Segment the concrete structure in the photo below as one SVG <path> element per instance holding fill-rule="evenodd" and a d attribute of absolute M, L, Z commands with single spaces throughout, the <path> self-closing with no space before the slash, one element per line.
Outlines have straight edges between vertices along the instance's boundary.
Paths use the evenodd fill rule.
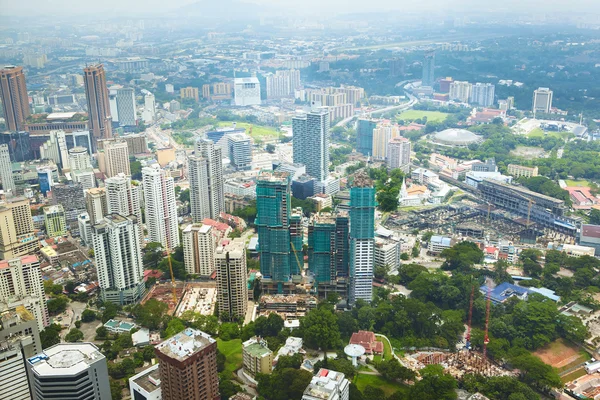
<path fill-rule="evenodd" d="M 293 159 L 294 163 L 306 164 L 306 173 L 320 181 L 326 180 L 329 174 L 329 167 L 330 151 L 329 147 L 330 139 L 330 133 L 329 129 L 330 123 L 329 115 L 326 108 L 321 107 L 304 114 L 295 116 L 292 120 L 293 138 Z"/>
<path fill-rule="evenodd" d="M 108 212 L 107 200 L 106 195 L 106 188 L 94 188 L 92 189 L 88 189 L 85 193 L 86 209 L 90 219 L 91 224 L 94 225 L 100 221 Z"/>
<path fill-rule="evenodd" d="M 435 52 L 430 52 L 425 55 L 423 60 L 422 79 L 422 86 L 428 86 L 430 87 L 434 85 L 435 81 Z"/>
<path fill-rule="evenodd" d="M 117 60 L 116 63 L 119 69 L 125 72 L 142 72 L 148 69 L 148 60 L 138 57 L 128 57 L 124 59 Z"/>
<path fill-rule="evenodd" d="M 89 120 L 89 126 L 93 141 L 95 150 L 95 142 L 100 139 L 105 138 L 110 138 L 112 135 L 112 119 L 110 109 L 106 79 L 104 68 L 102 64 L 98 64 L 84 67 L 84 83 L 86 95 Z"/>
<path fill-rule="evenodd" d="M 111 400 L 111 395 L 106 358 L 93 343 L 60 343 L 46 349 L 38 355 L 29 358 L 26 363 L 31 384 L 32 400 L 39 400 L 58 399 L 65 400 L 92 399 L 97 400 Z"/>
<path fill-rule="evenodd" d="M 266 80 L 267 98 L 270 99 L 285 97 L 293 97 L 295 90 L 300 89 L 300 71 L 293 69 L 291 70 L 278 70 L 273 74 L 267 75 Z"/>
<path fill-rule="evenodd" d="M 137 326 L 133 323 L 111 319 L 102 325 L 110 332 L 113 333 L 125 333 L 129 332 Z"/>
<path fill-rule="evenodd" d="M 189 224 L 182 232 L 183 241 L 184 261 L 187 274 L 198 275 L 205 277 L 210 277 L 215 269 L 215 263 L 214 259 L 215 249 L 215 239 L 212 226 L 200 224 Z"/>
<path fill-rule="evenodd" d="M 600 254 L 600 225 L 582 224 L 580 231 L 579 238 L 579 245 L 586 246 L 595 248 L 596 254 Z"/>
<path fill-rule="evenodd" d="M 410 164 L 411 144 L 409 140 L 405 138 L 401 137 L 395 137 L 388 142 L 387 153 L 387 165 L 389 169 L 401 169 L 404 173 L 408 173 L 410 168 Z"/>
<path fill-rule="evenodd" d="M 391 140 L 399 136 L 400 134 L 399 128 L 397 124 L 393 124 L 388 121 L 384 121 L 379 123 L 373 131 L 372 157 L 377 160 L 385 160 L 387 157 L 388 145 Z"/>
<path fill-rule="evenodd" d="M 374 266 L 389 266 L 392 271 L 400 267 L 401 260 L 400 257 L 402 252 L 401 249 L 401 242 L 393 239 L 389 239 L 375 238 L 374 257 Z"/>
<path fill-rule="evenodd" d="M 29 100 L 26 85 L 25 77 L 22 66 L 7 66 L 0 69 L 0 99 L 3 106 L 4 115 L 7 130 L 12 131 L 20 131 L 24 130 L 24 122 L 31 115 L 29 104 Z"/>
<path fill-rule="evenodd" d="M 472 86 L 470 96 L 470 103 L 476 104 L 482 107 L 489 107 L 494 104 L 495 86 L 490 83 L 481 83 L 479 82 Z"/>
<path fill-rule="evenodd" d="M 538 176 L 538 167 L 529 167 L 513 164 L 509 164 L 507 167 L 507 173 L 515 177 L 515 178 L 524 177 L 528 178 Z"/>
<path fill-rule="evenodd" d="M 455 81 L 451 83 L 450 82 L 449 95 L 450 100 L 458 101 L 462 103 L 468 103 L 471 97 L 472 89 L 473 85 L 466 81 Z"/>
<path fill-rule="evenodd" d="M 84 211 L 84 213 L 79 214 L 77 219 L 80 237 L 83 242 L 88 246 L 93 246 L 92 238 L 91 234 L 92 228 L 91 220 L 88 213 Z"/>
<path fill-rule="evenodd" d="M 596 251 L 595 247 L 589 246 L 577 245 L 567 244 L 563 244 L 561 251 L 565 252 L 567 255 L 575 257 L 587 256 L 594 257 Z"/>
<path fill-rule="evenodd" d="M 161 392 L 159 364 L 158 363 L 129 378 L 129 388 L 133 400 L 162 400 Z"/>
<path fill-rule="evenodd" d="M 544 88 L 540 87 L 534 91 L 533 99 L 533 103 L 532 110 L 534 114 L 534 119 L 537 112 L 540 112 L 548 114 L 552 108 L 553 96 L 553 91 L 548 88 Z"/>
<path fill-rule="evenodd" d="M 343 373 L 338 372 L 321 368 L 312 379 L 310 384 L 307 387 L 302 397 L 302 400 L 349 400 L 350 383 Z"/>
<path fill-rule="evenodd" d="M 179 238 L 177 209 L 173 178 L 166 175 L 165 171 L 160 169 L 156 165 L 153 167 L 144 167 L 142 170 L 145 207 L 146 225 L 150 242 L 160 242 L 164 248 L 173 249 L 180 245 Z"/>
<path fill-rule="evenodd" d="M 135 93 L 133 88 L 121 88 L 117 90 L 116 99 L 116 104 L 118 116 L 118 121 L 120 126 L 137 126 L 137 119 Z"/>
<path fill-rule="evenodd" d="M 335 214 L 324 213 L 313 215 L 308 227 L 308 264 L 309 272 L 313 275 L 316 287 L 322 284 L 335 284 L 338 279 L 342 278 L 347 280 L 349 273 L 349 243 L 348 239 L 349 221 L 347 213 L 342 212 Z M 343 293 L 342 297 L 347 297 L 347 293 Z"/>
<path fill-rule="evenodd" d="M 15 194 L 15 189 L 16 189 L 13 175 L 12 171 L 12 167 L 8 145 L 4 144 L 0 144 L 0 179 L 5 196 L 10 196 Z"/>
<path fill-rule="evenodd" d="M 156 113 L 156 105 L 155 96 L 151 93 L 147 92 L 144 97 L 144 107 L 142 113 L 142 118 L 145 124 L 150 124 L 154 121 Z"/>
<path fill-rule="evenodd" d="M 205 218 L 216 219 L 224 209 L 224 187 L 222 157 L 221 149 L 215 147 L 213 141 L 206 139 L 201 139 L 196 142 L 194 155 L 188 157 L 188 162 L 190 189 L 190 201 L 191 213 L 193 222 L 200 222 Z"/>
<path fill-rule="evenodd" d="M 78 146 L 72 148 L 68 150 L 69 156 L 69 165 L 72 171 L 83 170 L 91 168 L 90 156 L 86 147 Z"/>
<path fill-rule="evenodd" d="M 372 155 L 373 151 L 373 138 L 374 130 L 377 126 L 377 121 L 369 119 L 359 119 L 357 125 L 357 141 L 356 148 L 358 152 L 366 156 Z"/>
<path fill-rule="evenodd" d="M 2 379 L 2 385 L 0 385 L 0 398 L 10 400 L 30 400 L 31 398 L 25 363 L 26 356 L 24 354 L 24 348 L 28 342 L 31 342 L 31 337 L 19 335 L 0 341 L 0 379 Z M 38 345 L 39 343 L 39 334 L 38 336 Z"/>
<path fill-rule="evenodd" d="M 70 162 L 68 154 L 65 132 L 60 130 L 58 131 L 51 131 L 49 139 L 39 148 L 40 152 L 40 158 L 45 159 L 52 160 L 55 164 L 60 165 L 62 169 L 70 169 Z"/>
<path fill-rule="evenodd" d="M 124 216 L 135 215 L 139 222 L 138 226 L 140 230 L 140 245 L 142 245 L 144 235 L 143 234 L 141 203 L 141 188 L 138 181 L 132 181 L 130 176 L 126 176 L 123 172 L 105 180 L 105 185 L 107 209 L 105 213 L 110 214 L 115 213 Z"/>
<path fill-rule="evenodd" d="M 197 103 L 199 100 L 199 92 L 198 88 L 194 87 L 188 87 L 184 88 L 180 88 L 180 97 L 182 100 L 185 99 L 194 99 Z"/>
<path fill-rule="evenodd" d="M 259 373 L 264 374 L 271 374 L 274 357 L 272 351 L 267 346 L 266 341 L 259 337 L 254 337 L 241 344 L 243 347 L 243 362 L 244 372 L 254 377 Z"/>
<path fill-rule="evenodd" d="M 92 227 L 92 238 L 101 295 L 102 301 L 109 301 L 121 305 L 134 303 L 140 300 L 145 291 L 145 285 L 143 279 L 143 263 L 141 253 L 139 221 L 134 215 L 124 216 L 117 214 L 110 214 Z"/>
<path fill-rule="evenodd" d="M 0 203 L 0 259 L 10 259 L 33 253 L 38 249 L 38 241 L 34 231 L 34 227 L 29 200 L 25 198 L 14 198 Z"/>
<path fill-rule="evenodd" d="M 243 320 L 246 314 L 248 303 L 248 277 L 246 259 L 246 249 L 245 242 L 240 238 L 236 238 L 226 245 L 218 247 L 215 254 L 215 265 L 217 273 L 217 290 L 219 313 L 221 320 Z"/>
<path fill-rule="evenodd" d="M 67 234 L 66 217 L 65 212 L 63 206 L 59 204 L 59 205 L 48 206 L 43 208 L 47 236 L 52 238 L 65 235 Z"/>
<path fill-rule="evenodd" d="M 234 102 L 236 106 L 242 106 L 261 105 L 261 92 L 260 83 L 257 77 L 251 77 L 247 78 L 234 78 Z"/>
<path fill-rule="evenodd" d="M 228 148 L 228 156 L 230 160 L 230 165 L 234 167 L 237 171 L 250 170 L 252 167 L 252 145 L 250 137 L 245 134 L 239 133 L 234 133 L 230 134 L 227 134 Z"/>
<path fill-rule="evenodd" d="M 364 174 L 354 175 L 350 191 L 350 228 L 349 232 L 350 244 L 350 289 L 349 300 L 352 305 L 359 299 L 370 302 L 372 298 L 372 289 L 374 254 L 374 240 L 375 208 L 377 204 L 375 200 L 375 189 L 371 180 Z"/>
<path fill-rule="evenodd" d="M 112 177 L 120 173 L 127 175 L 131 175 L 128 146 L 126 141 L 122 140 L 117 140 L 113 141 L 108 141 L 103 143 L 103 150 L 98 152 L 98 157 L 99 169 L 104 172 L 107 178 Z"/>
<path fill-rule="evenodd" d="M 479 136 L 469 131 L 462 129 L 450 128 L 433 134 L 432 140 L 436 143 L 442 145 L 454 147 L 466 147 L 472 144 L 482 143 L 483 139 Z"/>
<path fill-rule="evenodd" d="M 435 255 L 440 254 L 444 250 L 451 247 L 455 244 L 455 241 L 448 237 L 438 236 L 440 235 L 433 235 L 429 241 L 428 246 L 428 252 Z"/>
<path fill-rule="evenodd" d="M 201 331 L 190 328 L 184 330 L 155 347 L 155 353 L 160 361 L 159 371 L 160 375 L 162 400 L 220 400 L 219 392 L 216 354 L 217 350 L 217 342 L 209 335 Z"/>

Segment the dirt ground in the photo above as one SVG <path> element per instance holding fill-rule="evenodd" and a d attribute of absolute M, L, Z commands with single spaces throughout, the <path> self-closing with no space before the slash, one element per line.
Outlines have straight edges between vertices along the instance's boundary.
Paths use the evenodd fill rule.
<path fill-rule="evenodd" d="M 579 351 L 576 347 L 567 345 L 561 340 L 557 340 L 533 353 L 537 356 L 544 362 L 556 368 L 560 368 L 572 363 L 583 356 L 579 355 Z"/>

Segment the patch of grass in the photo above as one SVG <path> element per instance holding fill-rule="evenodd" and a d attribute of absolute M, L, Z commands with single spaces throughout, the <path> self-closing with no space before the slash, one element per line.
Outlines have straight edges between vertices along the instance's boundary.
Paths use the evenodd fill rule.
<path fill-rule="evenodd" d="M 392 350 L 390 346 L 388 341 L 384 338 L 378 335 L 376 335 L 381 342 L 383 343 L 384 347 L 383 359 L 385 360 L 389 360 L 392 359 Z"/>
<path fill-rule="evenodd" d="M 533 138 L 536 137 L 540 138 L 544 136 L 544 131 L 540 128 L 538 127 L 534 129 L 527 134 L 527 137 Z"/>
<path fill-rule="evenodd" d="M 246 133 L 254 139 L 257 140 L 261 140 L 278 138 L 282 136 L 282 133 L 275 128 L 269 126 L 265 126 L 240 122 L 236 122 L 236 127 L 246 129 Z M 217 127 L 228 127 L 232 126 L 233 122 L 223 121 L 218 123 Z M 250 128 L 252 129 L 250 133 Z"/>
<path fill-rule="evenodd" d="M 589 181 L 585 180 L 572 180 L 566 179 L 565 182 L 568 185 L 566 186 L 583 187 L 589 187 L 591 186 Z"/>
<path fill-rule="evenodd" d="M 381 355 L 374 355 L 373 358 L 373 362 L 376 363 L 381 362 L 383 360 L 383 356 Z"/>
<path fill-rule="evenodd" d="M 565 384 L 588 374 L 583 366 L 582 368 L 576 370 L 572 372 L 561 377 L 561 381 Z"/>
<path fill-rule="evenodd" d="M 224 341 L 217 337 L 217 344 L 218 350 L 222 352 L 226 358 L 225 367 L 225 371 L 229 372 L 233 375 L 237 369 L 241 368 L 243 363 L 242 347 L 242 343 L 241 339 L 236 339 L 228 341 Z"/>
<path fill-rule="evenodd" d="M 380 376 L 376 375 L 371 375 L 358 373 L 355 377 L 353 382 L 357 386 L 360 391 L 363 391 L 365 387 L 369 385 L 375 387 L 382 389 L 387 398 L 398 391 L 407 392 L 409 387 L 395 382 L 391 382 L 386 380 Z"/>
<path fill-rule="evenodd" d="M 580 349 L 579 353 L 580 357 L 568 364 L 562 367 L 557 369 L 558 373 L 565 371 L 566 371 L 579 365 L 591 359 L 591 355 L 590 355 L 585 351 Z"/>
<path fill-rule="evenodd" d="M 430 121 L 441 122 L 445 120 L 449 114 L 441 112 L 435 111 L 410 110 L 409 110 L 406 110 L 399 115 L 397 119 L 404 120 L 413 120 L 420 119 L 427 116 L 427 120 Z"/>
<path fill-rule="evenodd" d="M 571 135 L 571 133 L 567 131 L 558 132 L 556 131 L 545 131 L 539 127 L 535 128 L 527 134 L 527 137 L 532 138 L 541 138 L 546 136 L 551 137 L 562 139 L 564 140 L 565 139 Z"/>

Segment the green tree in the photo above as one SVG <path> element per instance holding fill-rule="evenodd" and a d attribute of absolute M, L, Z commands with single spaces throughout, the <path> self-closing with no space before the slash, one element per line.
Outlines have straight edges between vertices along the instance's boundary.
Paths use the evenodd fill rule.
<path fill-rule="evenodd" d="M 182 190 L 179 195 L 179 200 L 184 203 L 187 202 L 189 203 L 190 201 L 190 189 L 188 188 L 189 189 Z"/>
<path fill-rule="evenodd" d="M 303 357 L 301 354 L 297 353 L 297 354 L 290 356 L 280 356 L 277 362 L 276 367 L 277 369 L 281 369 L 290 368 L 299 369 L 303 361 Z"/>
<path fill-rule="evenodd" d="M 52 315 L 56 315 L 61 313 L 65 311 L 68 303 L 68 299 L 64 296 L 61 296 L 50 299 L 47 303 L 48 312 Z"/>
<path fill-rule="evenodd" d="M 168 309 L 168 305 L 155 299 L 150 299 L 144 304 L 138 304 L 132 309 L 132 313 L 140 325 L 149 329 L 154 330 L 159 329 L 162 324 L 165 315 Z"/>
<path fill-rule="evenodd" d="M 155 269 L 158 265 L 159 261 L 163 258 L 163 254 L 164 250 L 161 243 L 155 242 L 151 242 L 146 245 L 144 249 L 143 262 L 146 267 Z"/>
<path fill-rule="evenodd" d="M 300 320 L 300 328 L 304 339 L 304 343 L 310 348 L 326 350 L 335 348 L 339 345 L 340 339 L 340 334 L 337 322 L 337 317 L 331 306 L 325 303 L 321 303 L 318 307 L 308 312 L 305 317 Z"/>
<path fill-rule="evenodd" d="M 102 314 L 102 323 L 105 323 L 111 319 L 115 318 L 119 310 L 119 306 L 113 303 L 109 302 L 104 302 L 106 303 L 103 303 L 104 310 Z"/>
<path fill-rule="evenodd" d="M 257 374 L 256 380 L 258 381 L 258 392 L 267 400 L 279 400 L 300 399 L 306 387 L 311 381 L 313 376 L 310 372 L 303 370 L 299 370 L 292 368 L 286 368 L 281 370 L 277 369 L 270 375 L 261 374 Z"/>
<path fill-rule="evenodd" d="M 59 324 L 51 324 L 44 329 L 40 333 L 40 339 L 43 350 L 54 345 L 60 343 L 60 332 L 62 328 Z"/>
<path fill-rule="evenodd" d="M 72 328 L 67 334 L 64 339 L 68 342 L 75 342 L 83 340 L 84 337 L 83 332 L 78 329 L 74 328 Z"/>
<path fill-rule="evenodd" d="M 596 209 L 592 209 L 590 212 L 589 219 L 589 223 L 592 224 L 596 225 L 600 225 L 600 210 Z"/>
<path fill-rule="evenodd" d="M 106 327 L 102 326 L 101 326 L 96 329 L 96 340 L 103 340 L 107 338 L 109 333 Z"/>
<path fill-rule="evenodd" d="M 223 323 L 219 328 L 219 336 L 222 340 L 227 341 L 239 338 L 241 333 L 238 323 L 227 322 L 229 323 Z"/>
<path fill-rule="evenodd" d="M 83 311 L 81 317 L 81 321 L 85 323 L 92 322 L 96 319 L 96 314 L 93 310 L 89 309 L 87 309 Z"/>
<path fill-rule="evenodd" d="M 167 338 L 169 338 L 184 330 L 186 327 L 181 319 L 177 318 L 172 318 L 168 323 L 164 336 Z"/>
<path fill-rule="evenodd" d="M 484 254 L 475 243 L 468 241 L 462 241 L 449 248 L 442 251 L 441 256 L 446 259 L 441 268 L 448 270 L 468 270 L 475 264 L 483 262 Z"/>
<path fill-rule="evenodd" d="M 456 387 L 457 389 L 457 383 L 455 379 L 448 374 L 444 373 L 442 365 L 429 365 L 420 371 L 422 379 L 416 382 L 409 390 L 409 399 L 432 400 L 453 400 L 457 398 Z"/>

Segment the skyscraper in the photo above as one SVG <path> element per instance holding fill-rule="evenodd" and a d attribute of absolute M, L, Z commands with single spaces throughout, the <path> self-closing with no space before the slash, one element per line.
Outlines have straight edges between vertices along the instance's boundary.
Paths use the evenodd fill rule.
<path fill-rule="evenodd" d="M 405 173 L 409 172 L 410 164 L 411 142 L 407 139 L 403 137 L 398 136 L 390 140 L 388 144 L 387 159 L 387 164 L 389 169 L 394 169 L 399 168 Z"/>
<path fill-rule="evenodd" d="M 148 124 L 152 123 L 155 117 L 155 113 L 156 105 L 155 96 L 149 92 L 144 95 L 144 107 L 142 113 L 142 118 L 144 123 Z"/>
<path fill-rule="evenodd" d="M 257 215 L 255 221 L 258 233 L 258 250 L 260 261 L 260 271 L 265 279 L 270 279 L 275 282 L 282 282 L 289 281 L 292 273 L 290 265 L 290 222 L 291 212 L 290 177 L 289 173 L 264 170 L 260 172 L 256 182 L 256 193 Z"/>
<path fill-rule="evenodd" d="M 6 66 L 0 70 L 0 97 L 3 107 L 4 115 L 8 131 L 22 131 L 23 129 L 25 120 L 30 116 L 29 100 L 26 86 L 25 77 L 22 66 Z"/>
<path fill-rule="evenodd" d="M 129 159 L 128 143 L 124 140 L 112 140 L 103 142 L 103 150 L 98 151 L 98 161 L 100 170 L 103 171 L 108 178 L 112 177 L 120 173 L 124 173 L 126 175 L 131 175 Z"/>
<path fill-rule="evenodd" d="M 56 204 L 58 205 L 47 206 L 43 208 L 46 231 L 47 236 L 53 238 L 61 236 L 66 235 L 67 231 L 65 210 L 61 204 Z"/>
<path fill-rule="evenodd" d="M 300 87 L 300 71 L 292 69 L 293 70 L 279 70 L 272 74 L 266 76 L 266 80 L 267 98 L 270 99 L 292 96 L 294 95 L 294 91 Z"/>
<path fill-rule="evenodd" d="M 205 218 L 216 219 L 224 209 L 224 187 L 222 161 L 220 148 L 216 148 L 211 140 L 205 139 L 201 139 L 196 142 L 194 154 L 188 158 L 189 177 L 190 187 L 190 199 L 191 213 L 193 222 L 200 222 Z"/>
<path fill-rule="evenodd" d="M 138 181 L 132 181 L 130 176 L 126 176 L 122 172 L 110 178 L 106 179 L 105 183 L 107 207 L 107 213 L 110 214 L 116 213 L 124 216 L 131 215 L 135 215 L 139 221 L 138 226 L 140 230 L 140 246 L 143 239 L 143 228 L 141 223 L 142 219 L 141 206 L 141 188 Z"/>
<path fill-rule="evenodd" d="M 214 254 L 216 245 L 212 226 L 200 224 L 190 224 L 182 231 L 183 240 L 184 262 L 187 273 L 193 275 L 199 275 L 203 277 L 208 277 L 214 272 L 215 268 Z"/>
<path fill-rule="evenodd" d="M 325 181 L 329 175 L 329 166 L 330 154 L 329 150 L 330 136 L 330 126 L 329 113 L 327 107 L 320 107 L 317 109 L 313 110 L 306 114 L 298 115 L 292 119 L 293 137 L 293 161 L 297 163 L 306 164 L 306 173 L 320 181 Z"/>
<path fill-rule="evenodd" d="M 108 213 L 107 208 L 106 188 L 94 188 L 92 189 L 88 189 L 85 193 L 86 209 L 89 216 L 91 225 L 94 225 L 100 221 Z"/>
<path fill-rule="evenodd" d="M 190 328 L 186 328 L 185 330 L 166 340 L 155 347 L 155 353 L 160 361 L 159 367 L 161 384 L 161 395 L 163 400 L 220 400 L 217 366 L 217 342 L 209 335 L 201 331 Z"/>
<path fill-rule="evenodd" d="M 88 152 L 87 148 L 81 146 L 77 146 L 69 149 L 69 160 L 71 170 L 83 170 L 91 167 L 90 156 Z"/>
<path fill-rule="evenodd" d="M 394 58 L 389 61 L 390 71 L 390 76 L 394 77 L 403 76 L 405 73 L 405 59 L 402 57 L 397 57 L 399 58 Z"/>
<path fill-rule="evenodd" d="M 534 116 L 538 112 L 549 113 L 552 108 L 553 95 L 553 91 L 548 88 L 543 88 L 541 87 L 534 91 L 533 102 L 533 110 Z"/>
<path fill-rule="evenodd" d="M 243 133 L 232 133 L 227 135 L 228 156 L 230 160 L 230 164 L 237 170 L 248 170 L 252 169 L 252 145 L 250 137 Z"/>
<path fill-rule="evenodd" d="M 347 213 L 341 212 L 336 214 L 321 213 L 313 215 L 308 227 L 308 266 L 309 270 L 313 275 L 317 286 L 321 284 L 334 284 L 338 278 L 348 278 L 349 256 L 348 217 Z"/>
<path fill-rule="evenodd" d="M 58 399 L 65 400 L 92 399 L 97 400 L 111 400 L 111 395 L 106 358 L 93 343 L 60 343 L 46 349 L 41 353 L 28 359 L 26 364 L 31 382 L 32 400 L 39 400 Z"/>
<path fill-rule="evenodd" d="M 112 135 L 112 121 L 109 102 L 108 89 L 106 83 L 106 78 L 104 68 L 102 64 L 95 64 L 84 68 L 84 80 L 87 103 L 89 119 L 90 132 L 93 138 L 94 150 L 96 147 L 96 141 L 105 138 L 110 138 Z"/>
<path fill-rule="evenodd" d="M 29 200 L 25 198 L 13 198 L 0 204 L 0 259 L 10 259 L 33 253 L 38 250 L 38 241 L 35 233 Z"/>
<path fill-rule="evenodd" d="M 218 247 L 215 256 L 215 263 L 217 274 L 217 293 L 220 319 L 225 320 L 236 319 L 242 321 L 246 315 L 248 300 L 248 279 L 246 259 L 246 250 L 244 241 L 240 238 L 237 238 L 222 247 Z"/>
<path fill-rule="evenodd" d="M 388 146 L 389 141 L 394 138 L 399 136 L 400 134 L 399 128 L 397 124 L 393 124 L 388 121 L 384 121 L 377 124 L 377 127 L 373 131 L 373 136 L 372 155 L 373 159 L 378 160 L 385 160 L 388 156 L 387 152 Z"/>
<path fill-rule="evenodd" d="M 466 81 L 452 81 L 449 86 L 449 99 L 459 101 L 463 103 L 468 103 L 470 99 L 473 86 L 472 84 Z"/>
<path fill-rule="evenodd" d="M 0 144 L 0 178 L 2 182 L 2 187 L 6 195 L 14 195 L 16 187 L 15 186 L 12 168 L 12 162 L 11 164 L 9 149 L 7 144 Z"/>
<path fill-rule="evenodd" d="M 121 88 L 117 90 L 116 99 L 116 104 L 118 115 L 118 121 L 120 126 L 136 126 L 137 124 L 136 104 L 135 97 L 135 93 L 133 88 Z"/>
<path fill-rule="evenodd" d="M 375 200 L 375 189 L 372 181 L 365 173 L 359 173 L 354 176 L 350 190 L 350 230 L 349 234 L 350 240 L 350 291 L 349 300 L 352 305 L 359 299 L 370 302 L 372 298 L 372 285 L 374 265 L 374 242 L 375 208 L 377 204 Z"/>
<path fill-rule="evenodd" d="M 495 88 L 494 84 L 488 83 L 481 83 L 479 82 L 472 86 L 471 90 L 470 101 L 471 103 L 479 105 L 483 107 L 488 107 L 494 104 Z"/>
<path fill-rule="evenodd" d="M 116 213 L 108 215 L 92 227 L 92 237 L 102 301 L 108 301 L 121 305 L 134 303 L 140 300 L 145 290 L 145 284 L 143 280 L 143 265 L 141 253 L 141 245 L 140 230 L 138 226 L 140 222 L 134 215 L 125 216 Z"/>
<path fill-rule="evenodd" d="M 422 86 L 433 86 L 435 82 L 435 52 L 430 52 L 425 55 L 423 60 L 422 81 Z"/>
<path fill-rule="evenodd" d="M 377 121 L 368 119 L 359 119 L 357 127 L 357 151 L 362 154 L 366 156 L 373 156 L 373 132 L 377 125 Z"/>
<path fill-rule="evenodd" d="M 180 245 L 179 238 L 177 209 L 173 177 L 167 177 L 167 174 L 156 165 L 152 167 L 144 167 L 142 170 L 145 207 L 146 224 L 150 241 L 161 243 L 163 247 L 173 249 Z"/>
<path fill-rule="evenodd" d="M 6 303 L 11 307 L 24 306 L 36 319 L 39 331 L 50 324 L 45 294 L 39 260 L 35 255 L 28 255 L 23 257 L 0 261 L 0 300 Z"/>

